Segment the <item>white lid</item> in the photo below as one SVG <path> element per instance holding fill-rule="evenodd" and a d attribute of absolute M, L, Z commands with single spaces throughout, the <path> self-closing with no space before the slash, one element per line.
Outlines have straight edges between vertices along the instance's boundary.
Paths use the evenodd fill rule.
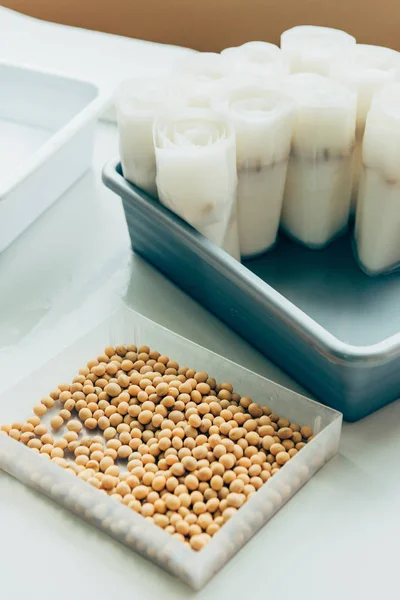
<path fill-rule="evenodd" d="M 356 43 L 355 38 L 346 32 L 338 29 L 320 26 L 306 25 L 299 25 L 284 31 L 281 35 L 281 48 L 295 45 L 301 47 L 317 48 L 325 52 L 329 52 L 341 45 L 346 44 L 352 45 Z"/>
<path fill-rule="evenodd" d="M 391 181 L 400 182 L 400 83 L 394 83 L 384 88 L 374 96 L 371 107 L 367 118 L 363 144 L 363 161 L 367 167 L 376 168 L 381 169 L 387 179 Z"/>
<path fill-rule="evenodd" d="M 226 144 L 226 141 L 234 137 L 234 130 L 231 122 L 222 115 L 210 109 L 195 108 L 191 107 L 180 111 L 167 111 L 159 115 L 154 124 L 154 139 L 155 147 L 161 149 L 167 149 L 173 151 L 193 152 L 197 153 L 209 148 L 217 146 L 221 144 Z"/>
<path fill-rule="evenodd" d="M 339 83 L 330 79 L 330 78 L 313 73 L 301 73 L 290 76 L 286 79 L 284 89 L 291 95 L 297 107 L 313 107 L 317 108 L 332 107 L 340 107 L 348 109 L 353 107 L 355 99 L 355 94 Z"/>
<path fill-rule="evenodd" d="M 271 43 L 259 41 L 252 41 L 237 47 L 228 48 L 222 51 L 221 55 L 232 61 L 237 69 L 242 70 L 246 73 L 275 78 L 284 76 L 289 74 L 289 63 L 279 47 Z"/>
<path fill-rule="evenodd" d="M 222 112 L 232 120 L 236 130 L 237 158 L 238 168 L 267 165 L 287 158 L 290 148 L 293 114 L 293 101 L 280 90 L 278 86 L 269 88 L 240 82 L 213 98 L 212 105 L 215 109 Z"/>
<path fill-rule="evenodd" d="M 167 80 L 159 78 L 132 78 L 124 81 L 119 85 L 115 93 L 115 102 L 118 113 L 122 116 L 133 116 L 137 114 L 144 116 L 153 114 L 155 110 L 178 99 L 172 97 Z"/>
<path fill-rule="evenodd" d="M 356 104 L 356 94 L 341 84 L 326 77 L 313 73 L 300 73 L 288 77 L 285 83 L 285 89 L 295 103 L 292 148 L 296 154 L 311 157 L 316 157 L 320 154 L 344 155 L 350 152 L 354 144 L 355 132 Z"/>
<path fill-rule="evenodd" d="M 347 33 L 341 30 L 325 27 L 306 25 L 294 27 L 282 33 L 281 38 L 281 48 L 285 55 L 289 58 L 292 73 L 301 72 L 313 72 L 328 76 L 332 59 L 338 55 L 345 48 L 350 48 L 355 46 L 356 42 L 355 38 Z"/>
<path fill-rule="evenodd" d="M 217 89 L 223 88 L 227 82 L 231 80 L 233 76 L 234 69 L 231 62 L 220 54 L 200 52 L 184 56 L 175 63 L 169 83 L 169 88 L 172 94 L 185 97 L 189 106 L 198 107 L 209 107 L 211 94 Z"/>
<path fill-rule="evenodd" d="M 333 78 L 353 88 L 358 93 L 358 102 L 357 117 L 360 125 L 364 125 L 367 114 L 374 94 L 387 84 L 395 81 L 400 75 L 400 53 L 385 47 L 361 44 L 357 44 L 354 51 L 349 53 L 344 51 L 332 64 L 330 73 Z"/>

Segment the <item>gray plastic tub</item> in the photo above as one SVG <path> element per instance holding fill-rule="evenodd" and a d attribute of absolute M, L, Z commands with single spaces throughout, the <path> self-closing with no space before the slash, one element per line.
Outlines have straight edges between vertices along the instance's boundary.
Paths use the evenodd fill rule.
<path fill-rule="evenodd" d="M 400 274 L 371 279 L 361 271 L 353 258 L 349 236 L 344 236 L 323 251 L 310 251 L 282 237 L 275 250 L 257 259 L 240 264 L 156 201 L 123 179 L 118 161 L 113 159 L 103 170 L 103 182 L 122 199 L 133 250 L 145 258 L 313 393 L 324 403 L 342 412 L 347 421 L 356 421 L 400 397 Z"/>

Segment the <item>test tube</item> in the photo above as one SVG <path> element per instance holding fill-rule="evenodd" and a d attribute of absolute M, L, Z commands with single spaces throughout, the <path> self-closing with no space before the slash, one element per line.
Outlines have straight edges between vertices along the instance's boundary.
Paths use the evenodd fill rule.
<path fill-rule="evenodd" d="M 238 177 L 237 200 L 237 211 L 240 252 L 242 258 L 250 258 L 261 254 L 273 247 L 276 241 L 279 227 L 289 154 L 291 142 L 293 113 L 293 104 L 290 99 L 277 89 L 238 83 L 215 98 L 212 105 L 232 120 L 236 133 L 237 167 Z"/>
<path fill-rule="evenodd" d="M 185 99 L 172 96 L 171 91 L 167 89 L 167 83 L 164 79 L 150 78 L 138 78 L 124 81 L 118 88 L 115 95 L 115 101 L 119 133 L 120 154 L 123 174 L 126 179 L 151 195 L 157 198 L 156 175 L 156 165 L 153 138 L 153 126 L 154 120 L 160 109 L 170 106 L 185 107 Z"/>
<path fill-rule="evenodd" d="M 353 196 L 353 212 L 354 212 L 358 190 L 358 186 L 362 165 L 362 144 L 367 115 L 374 95 L 385 86 L 396 81 L 400 74 L 400 53 L 385 47 L 361 44 L 357 44 L 355 50 L 349 53 L 345 51 L 332 64 L 330 73 L 331 77 L 353 89 L 357 94 L 357 119 L 356 142 L 354 161 Z"/>
<path fill-rule="evenodd" d="M 321 75 L 309 73 L 290 75 L 287 81 L 287 91 L 295 103 L 292 142 L 284 196 L 281 224 L 285 232 L 297 241 L 311 248 L 317 249 L 326 246 L 334 238 L 346 230 L 350 213 L 352 178 L 352 162 L 355 136 L 356 114 L 356 95 L 341 84 Z"/>
<path fill-rule="evenodd" d="M 400 83 L 395 83 L 383 89 L 374 96 L 367 118 L 362 150 L 363 170 L 357 204 L 355 234 L 356 252 L 361 267 L 371 276 L 391 271 L 400 266 Z"/>
<path fill-rule="evenodd" d="M 235 209 L 237 179 L 236 164 L 236 139 L 233 126 L 225 117 L 212 110 L 191 107 L 181 111 L 167 112 L 157 118 L 154 124 L 154 140 L 157 170 L 157 185 L 160 202 L 187 222 L 217 245 L 223 248 L 228 231 L 228 226 Z"/>

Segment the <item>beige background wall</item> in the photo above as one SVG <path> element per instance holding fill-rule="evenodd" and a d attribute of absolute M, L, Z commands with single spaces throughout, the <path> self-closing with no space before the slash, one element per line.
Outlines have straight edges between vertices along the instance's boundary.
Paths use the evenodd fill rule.
<path fill-rule="evenodd" d="M 296 24 L 317 24 L 345 29 L 361 42 L 390 46 L 400 51 L 400 0 L 3 0 L 2 5 L 39 18 L 61 23 L 149 40 L 186 46 L 201 50 L 218 51 L 225 47 L 256 39 L 277 42 L 282 31 Z"/>

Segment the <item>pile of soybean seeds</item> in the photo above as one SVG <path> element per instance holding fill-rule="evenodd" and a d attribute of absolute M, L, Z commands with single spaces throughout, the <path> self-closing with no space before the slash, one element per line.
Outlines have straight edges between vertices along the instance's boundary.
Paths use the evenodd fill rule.
<path fill-rule="evenodd" d="M 184 367 L 146 346 L 129 345 L 106 348 L 103 354 L 88 362 L 70 384 L 61 384 L 33 408 L 34 415 L 23 421 L 1 426 L 1 430 L 59 466 L 147 518 L 195 550 L 200 550 L 254 493 L 272 477 L 313 438 L 312 428 L 292 423 L 246 397 L 235 393 L 230 383 L 218 383 L 206 373 Z M 50 409 L 58 411 L 51 419 L 49 429 L 41 420 Z"/>

